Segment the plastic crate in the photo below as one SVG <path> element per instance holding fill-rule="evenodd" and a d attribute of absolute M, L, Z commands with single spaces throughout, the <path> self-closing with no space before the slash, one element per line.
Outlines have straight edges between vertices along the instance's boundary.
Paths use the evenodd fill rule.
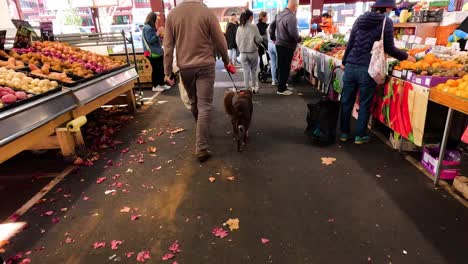
<path fill-rule="evenodd" d="M 456 178 L 460 170 L 461 160 L 461 155 L 460 151 L 454 150 L 446 150 L 444 161 L 443 161 L 440 175 L 440 179 L 448 180 L 452 180 Z M 438 145 L 426 145 L 423 149 L 423 155 L 421 163 L 432 175 L 436 176 L 436 167 L 439 162 L 439 158 L 440 148 Z"/>

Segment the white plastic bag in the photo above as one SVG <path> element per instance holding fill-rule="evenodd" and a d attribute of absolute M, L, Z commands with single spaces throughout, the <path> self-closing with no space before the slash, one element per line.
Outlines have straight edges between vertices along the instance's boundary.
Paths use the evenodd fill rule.
<path fill-rule="evenodd" d="M 369 75 L 374 79 L 377 84 L 382 84 L 385 82 L 387 73 L 387 65 L 384 47 L 384 33 L 386 21 L 387 18 L 385 17 L 383 22 L 383 26 L 381 35 L 381 39 L 379 41 L 375 41 L 373 45 L 372 52 L 371 50 L 372 55 L 368 71 Z"/>
<path fill-rule="evenodd" d="M 179 81 L 178 88 L 179 86 L 180 97 L 182 101 L 183 102 L 185 107 L 189 110 L 191 109 L 191 100 L 190 100 L 187 92 L 183 84 L 182 78 L 181 77 L 179 73 Z"/>

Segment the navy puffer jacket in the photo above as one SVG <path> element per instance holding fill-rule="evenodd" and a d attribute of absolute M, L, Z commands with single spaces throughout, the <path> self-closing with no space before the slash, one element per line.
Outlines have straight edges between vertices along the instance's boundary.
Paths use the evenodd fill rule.
<path fill-rule="evenodd" d="M 382 31 L 383 19 L 386 18 L 386 23 L 384 33 L 384 45 L 385 53 L 399 60 L 406 60 L 408 57 L 407 53 L 396 48 L 394 42 L 394 32 L 393 21 L 389 19 L 383 14 L 375 12 L 366 12 L 357 19 L 353 26 L 352 30 L 345 54 L 343 58 L 343 63 L 344 65 L 348 63 L 352 64 L 368 66 L 370 64 L 371 56 L 371 52 L 374 42 L 380 40 Z"/>

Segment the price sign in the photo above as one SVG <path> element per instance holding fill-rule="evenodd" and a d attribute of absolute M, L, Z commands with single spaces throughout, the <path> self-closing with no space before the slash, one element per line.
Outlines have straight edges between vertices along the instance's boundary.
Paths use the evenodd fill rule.
<path fill-rule="evenodd" d="M 52 22 L 40 22 L 40 26 L 41 38 L 43 41 L 54 41 L 53 24 Z"/>
<path fill-rule="evenodd" d="M 417 44 L 421 44 L 422 42 L 422 38 L 420 37 L 416 37 L 415 40 L 416 45 Z"/>
<path fill-rule="evenodd" d="M 4 50 L 5 41 L 6 37 L 6 32 L 8 31 L 4 30 L 0 30 L 0 50 Z"/>
<path fill-rule="evenodd" d="M 17 29 L 19 29 L 19 27 L 24 27 L 32 32 L 31 34 L 35 39 L 39 39 L 39 37 L 36 32 L 35 32 L 33 28 L 29 23 L 30 22 L 24 21 L 26 20 L 11 19 L 12 23 L 14 24 Z"/>
<path fill-rule="evenodd" d="M 431 46 L 435 46 L 437 41 L 437 38 L 426 38 L 425 43 L 425 45 Z"/>
<path fill-rule="evenodd" d="M 407 42 L 409 42 L 409 36 L 407 35 L 403 35 L 402 37 L 402 41 Z"/>
<path fill-rule="evenodd" d="M 30 46 L 31 42 L 31 36 L 32 32 L 27 28 L 22 26 L 20 26 L 17 31 L 13 47 L 16 48 L 26 48 Z"/>
<path fill-rule="evenodd" d="M 408 42 L 411 43 L 415 43 L 415 38 L 417 38 L 413 35 L 409 36 Z"/>

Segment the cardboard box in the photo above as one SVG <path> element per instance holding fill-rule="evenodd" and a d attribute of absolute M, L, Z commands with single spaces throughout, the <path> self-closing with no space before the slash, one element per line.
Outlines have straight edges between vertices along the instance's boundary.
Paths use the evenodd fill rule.
<path fill-rule="evenodd" d="M 460 170 L 461 162 L 461 152 L 457 150 L 446 150 L 445 155 L 440 172 L 440 179 L 448 180 L 452 180 L 456 178 Z M 423 149 L 423 154 L 421 162 L 422 166 L 430 173 L 435 176 L 437 167 L 440 161 L 439 160 L 440 147 L 437 145 L 426 145 Z"/>

